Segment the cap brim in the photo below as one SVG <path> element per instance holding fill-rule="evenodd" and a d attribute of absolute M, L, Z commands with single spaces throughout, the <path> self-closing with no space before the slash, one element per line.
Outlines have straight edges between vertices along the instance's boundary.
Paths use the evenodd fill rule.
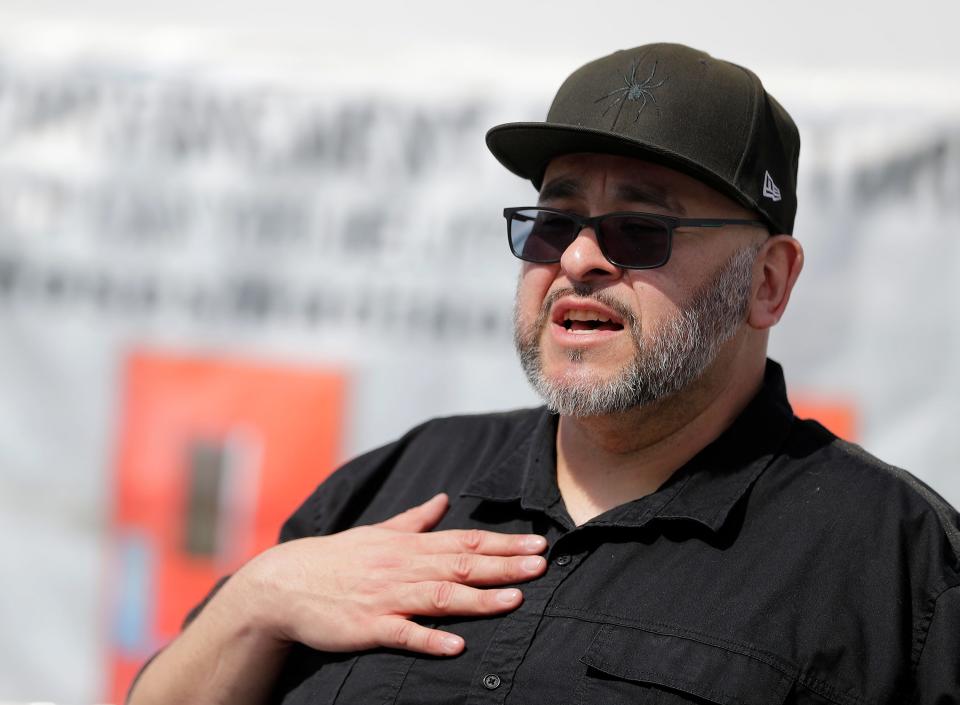
<path fill-rule="evenodd" d="M 605 153 L 643 159 L 675 169 L 702 181 L 751 210 L 759 210 L 756 204 L 715 173 L 684 157 L 654 145 L 591 128 L 546 123 L 527 122 L 503 124 L 493 127 L 486 133 L 486 145 L 502 165 L 515 174 L 531 181 L 538 191 L 541 187 L 546 167 L 552 159 L 563 154 L 584 153 Z"/>

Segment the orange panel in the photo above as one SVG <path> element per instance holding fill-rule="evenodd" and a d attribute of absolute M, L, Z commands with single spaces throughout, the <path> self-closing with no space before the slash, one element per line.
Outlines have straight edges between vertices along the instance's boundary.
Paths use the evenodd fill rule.
<path fill-rule="evenodd" d="M 801 393 L 796 395 L 791 394 L 790 401 L 796 415 L 801 418 L 808 418 L 816 420 L 837 436 L 849 441 L 856 441 L 858 434 L 858 416 L 855 404 L 850 400 L 822 397 L 810 394 Z"/>
<path fill-rule="evenodd" d="M 222 359 L 165 355 L 139 351 L 128 357 L 124 378 L 114 508 L 115 546 L 108 601 L 113 646 L 110 677 L 112 702 L 122 702 L 132 674 L 131 664 L 138 664 L 178 632 L 185 614 L 205 595 L 217 578 L 275 543 L 281 523 L 335 466 L 339 458 L 346 382 L 343 372 L 268 365 Z"/>

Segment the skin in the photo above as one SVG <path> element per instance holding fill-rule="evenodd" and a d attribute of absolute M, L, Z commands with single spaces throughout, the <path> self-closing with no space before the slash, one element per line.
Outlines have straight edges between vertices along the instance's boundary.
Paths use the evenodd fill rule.
<path fill-rule="evenodd" d="M 758 390 L 763 378 L 769 329 L 781 318 L 803 264 L 802 247 L 790 235 L 769 236 L 764 229 L 748 226 L 728 226 L 721 229 L 677 229 L 671 258 L 663 267 L 646 270 L 619 269 L 604 258 L 592 229 L 585 228 L 555 264 L 524 263 L 517 295 L 519 325 L 532 326 L 546 298 L 555 290 L 587 285 L 617 300 L 638 316 L 646 336 L 677 314 L 679 307 L 738 249 L 755 243 L 761 245 L 753 271 L 752 295 L 746 320 L 699 380 L 682 392 L 653 405 L 603 417 L 560 417 L 557 437 L 558 483 L 571 518 L 579 525 L 612 507 L 652 493 L 675 471 L 727 428 Z M 545 173 L 540 204 L 591 216 L 616 211 L 644 211 L 684 217 L 756 219 L 756 215 L 703 183 L 667 167 L 621 156 L 575 153 L 553 159 Z M 610 379 L 632 358 L 634 350 L 627 330 L 606 336 L 597 344 L 574 345 L 555 336 L 548 322 L 539 336 L 544 374 L 551 378 Z M 573 346 L 583 350 L 577 363 L 570 360 Z"/>
<path fill-rule="evenodd" d="M 545 571 L 545 538 L 476 531 L 432 531 L 448 507 L 448 497 L 442 494 L 381 524 L 356 528 L 328 536 L 306 538 L 275 546 L 247 563 L 223 587 L 185 631 L 146 668 L 131 693 L 128 705 L 185 703 L 251 705 L 265 702 L 291 645 L 299 641 L 321 651 L 346 652 L 385 646 L 438 656 L 457 656 L 466 646 L 458 635 L 414 624 L 412 616 L 488 616 L 513 610 L 523 602 L 520 589 L 496 587 L 535 579 Z M 607 417 L 561 418 L 557 437 L 558 481 L 570 514 L 579 524 L 607 509 L 654 491 L 669 475 L 728 426 L 761 384 L 768 329 L 780 319 L 804 260 L 799 244 L 789 236 L 769 236 L 755 228 L 727 228 L 717 231 L 677 233 L 671 262 L 659 270 L 619 270 L 603 258 L 592 230 L 585 229 L 555 265 L 524 265 L 517 300 L 520 322 L 531 326 L 549 292 L 576 284 L 598 287 L 633 310 L 645 328 L 660 325 L 677 312 L 677 306 L 738 247 L 763 241 L 755 266 L 748 319 L 697 383 L 657 405 Z M 697 181 L 669 169 L 631 159 L 599 155 L 573 155 L 555 159 L 546 170 L 543 204 L 591 215 L 618 210 L 642 210 L 690 216 L 752 218 L 749 212 Z M 575 368 L 565 347 L 552 338 L 548 325 L 540 336 L 545 372 L 558 378 L 573 374 L 601 378 L 614 374 L 633 353 L 626 334 L 611 335 L 599 344 L 588 344 Z M 551 187 L 561 181 L 572 182 L 560 193 Z M 624 186 L 635 187 L 625 199 Z"/>

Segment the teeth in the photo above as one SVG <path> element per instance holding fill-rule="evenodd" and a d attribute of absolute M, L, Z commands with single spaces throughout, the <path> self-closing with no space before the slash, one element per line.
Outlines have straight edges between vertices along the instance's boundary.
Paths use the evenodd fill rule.
<path fill-rule="evenodd" d="M 565 313 L 564 320 L 591 321 L 608 322 L 612 319 L 604 315 L 593 311 L 571 309 Z"/>

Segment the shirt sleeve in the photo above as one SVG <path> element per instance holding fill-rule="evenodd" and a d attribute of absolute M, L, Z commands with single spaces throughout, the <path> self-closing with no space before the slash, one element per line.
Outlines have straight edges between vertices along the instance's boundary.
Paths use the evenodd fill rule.
<path fill-rule="evenodd" d="M 917 686 L 916 695 L 913 701 L 915 705 L 960 705 L 960 585 L 956 585 L 943 591 L 937 598 L 932 619 L 917 668 Z"/>

